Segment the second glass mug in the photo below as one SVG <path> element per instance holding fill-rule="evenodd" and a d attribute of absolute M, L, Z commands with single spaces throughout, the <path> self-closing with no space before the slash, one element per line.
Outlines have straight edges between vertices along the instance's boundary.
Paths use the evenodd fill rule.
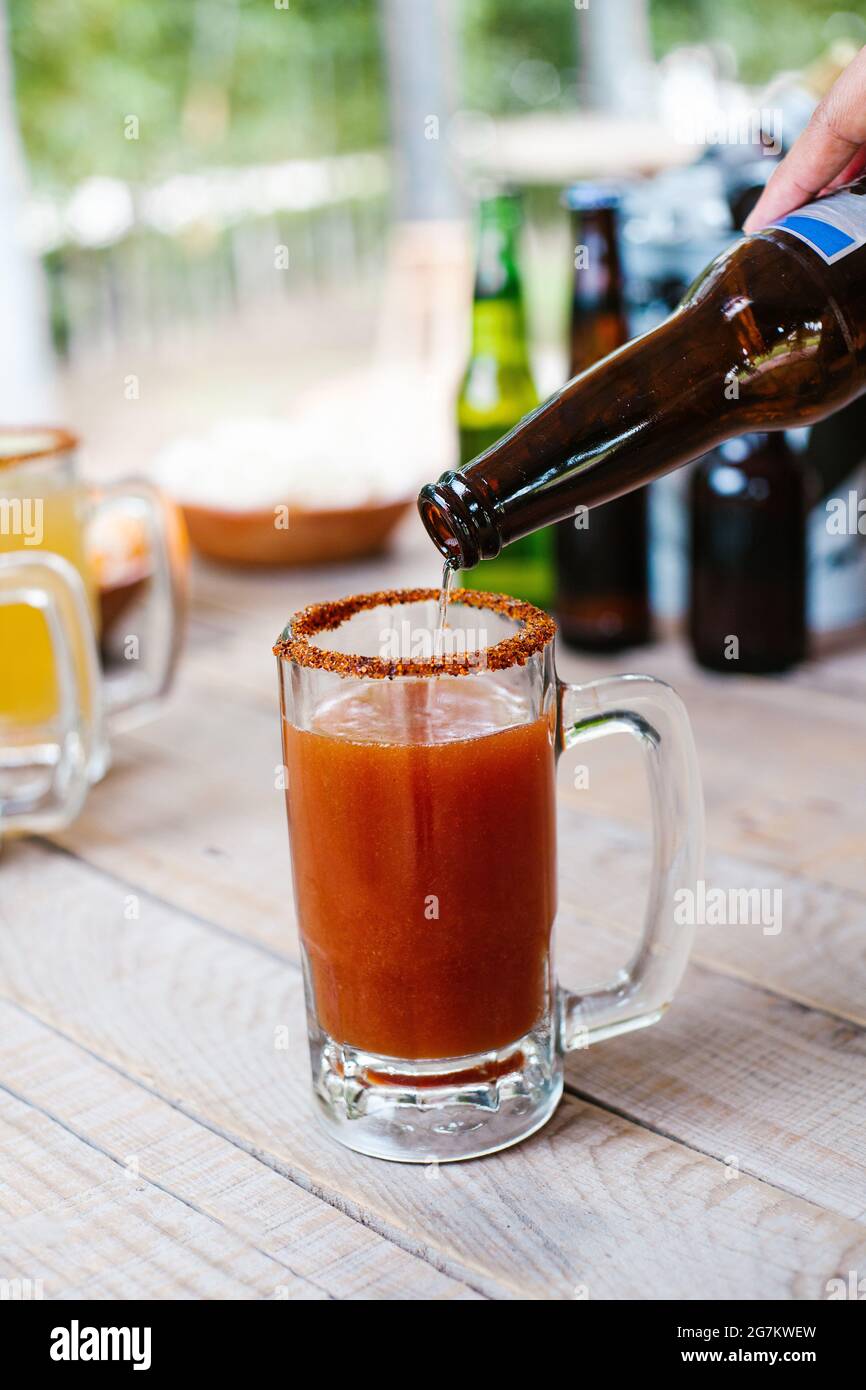
<path fill-rule="evenodd" d="M 0 428 L 0 834 L 53 831 L 69 823 L 79 811 L 89 785 L 105 773 L 109 756 L 106 734 L 163 695 L 169 685 L 178 653 L 182 610 L 182 584 L 168 518 L 155 490 L 144 483 L 125 482 L 92 492 L 78 478 L 77 438 L 61 428 Z M 147 609 L 147 629 L 137 660 L 119 675 L 103 676 L 97 652 L 98 594 L 87 556 L 86 527 L 96 515 L 115 508 L 135 517 L 145 531 L 152 560 Z"/>
<path fill-rule="evenodd" d="M 690 951 L 693 927 L 676 923 L 676 893 L 696 886 L 702 852 L 703 806 L 695 749 L 684 706 L 671 687 L 645 676 L 619 676 L 571 686 L 557 679 L 553 657 L 554 621 L 529 603 L 460 589 L 449 605 L 448 654 L 436 642 L 438 589 L 383 592 L 313 606 L 294 616 L 277 643 L 288 818 L 317 1113 L 329 1133 L 354 1150 L 385 1159 L 430 1163 L 477 1157 L 524 1139 L 547 1121 L 562 1095 L 564 1053 L 659 1021 L 677 989 Z M 641 941 L 630 963 L 606 986 L 575 991 L 557 983 L 553 962 L 555 902 L 555 766 L 558 755 L 578 742 L 620 731 L 634 735 L 645 756 L 655 828 L 652 876 Z"/>

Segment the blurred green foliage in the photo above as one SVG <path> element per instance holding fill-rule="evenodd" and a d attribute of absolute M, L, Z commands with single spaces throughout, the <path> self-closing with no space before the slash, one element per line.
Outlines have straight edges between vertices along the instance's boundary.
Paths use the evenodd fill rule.
<path fill-rule="evenodd" d="M 654 47 L 657 57 L 679 44 L 727 44 L 736 60 L 737 72 L 747 82 L 762 83 L 778 72 L 808 66 L 834 41 L 845 37 L 859 44 L 866 43 L 866 4 L 861 0 L 725 0 L 651 0 L 650 7 Z"/>
<path fill-rule="evenodd" d="M 551 4 L 549 0 L 458 0 L 455 7 L 461 58 L 461 101 L 466 107 L 496 113 L 518 113 L 536 106 L 555 109 L 574 104 L 578 79 L 579 23 L 572 0 Z M 526 100 L 533 95 L 531 64 L 548 64 L 559 79 L 545 88 L 542 71 L 537 70 L 534 102 Z"/>
<path fill-rule="evenodd" d="M 36 178 L 67 182 L 94 173 L 136 178 L 213 164 L 270 161 L 381 145 L 387 137 L 378 0 L 291 0 L 290 8 L 277 8 L 273 0 L 7 0 L 21 130 Z M 131 114 L 139 119 L 139 139 L 126 139 L 124 122 Z"/>
<path fill-rule="evenodd" d="M 140 179 L 210 164 L 263 162 L 377 146 L 386 142 L 388 127 L 381 20 L 377 0 L 287 0 L 241 0 L 7 0 L 21 128 L 36 181 L 66 184 L 94 172 Z M 572 0 L 454 0 L 458 55 L 457 91 L 462 105 L 495 113 L 567 108 L 579 98 L 579 19 Z M 653 40 L 658 57 L 678 43 L 727 44 L 743 77 L 759 83 L 781 69 L 805 65 L 839 36 L 866 42 L 866 0 L 822 0 L 650 0 Z M 129 115 L 139 118 L 139 139 L 126 139 L 124 123 Z"/>

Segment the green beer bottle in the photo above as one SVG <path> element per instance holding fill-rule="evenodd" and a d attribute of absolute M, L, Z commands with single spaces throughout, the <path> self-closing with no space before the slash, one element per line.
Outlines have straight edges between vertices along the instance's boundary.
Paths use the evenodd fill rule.
<path fill-rule="evenodd" d="M 471 353 L 458 398 L 457 409 L 461 468 L 504 436 L 539 403 L 529 364 L 523 296 L 516 250 L 522 215 L 518 196 L 509 192 L 483 198 L 480 205 Z M 495 559 L 487 560 L 462 577 L 464 583 L 474 588 L 502 592 L 545 606 L 552 602 L 554 587 L 553 528 L 545 528 L 510 545 Z"/>

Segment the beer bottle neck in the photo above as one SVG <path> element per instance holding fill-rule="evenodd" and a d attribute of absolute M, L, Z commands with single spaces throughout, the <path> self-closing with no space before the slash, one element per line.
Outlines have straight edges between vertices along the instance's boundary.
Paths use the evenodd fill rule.
<path fill-rule="evenodd" d="M 520 279 L 517 261 L 517 235 L 519 223 L 516 210 L 510 206 L 495 202 L 482 205 L 478 235 L 476 271 L 474 293 L 475 301 L 487 299 L 519 299 L 521 295 Z"/>
<path fill-rule="evenodd" d="M 682 306 L 657 329 L 622 347 L 576 378 L 459 473 L 449 472 L 420 492 L 419 508 L 428 531 L 442 554 L 463 568 L 497 555 L 502 546 L 545 525 L 626 493 L 748 430 L 777 430 L 813 423 L 852 401 L 866 387 L 866 273 L 866 247 L 828 268 L 816 256 L 809 259 L 786 230 L 772 230 L 741 240 L 709 266 L 689 292 Z"/>
<path fill-rule="evenodd" d="M 524 365 L 527 361 L 525 322 L 522 288 L 517 259 L 518 213 L 511 199 L 494 198 L 481 206 L 472 324 L 472 356 L 491 358 L 503 365 Z"/>
<path fill-rule="evenodd" d="M 569 368 L 573 377 L 626 342 L 629 336 L 624 301 L 617 237 L 617 215 L 615 207 L 605 207 L 575 210 L 572 215 L 572 230 L 574 238 L 574 273 L 571 314 Z"/>
<path fill-rule="evenodd" d="M 614 498 L 714 446 L 732 432 L 729 409 L 724 409 L 720 376 L 697 381 L 688 366 L 702 315 L 697 305 L 683 308 L 653 331 L 622 348 L 577 377 L 482 455 L 459 472 L 449 472 L 423 490 L 418 501 L 424 524 L 442 554 L 464 569 L 497 555 L 502 546 L 545 525 L 572 515 L 579 506 L 591 507 Z"/>
<path fill-rule="evenodd" d="M 621 310 L 623 301 L 617 235 L 616 209 L 605 207 L 572 213 L 572 229 L 574 240 L 573 310 L 577 313 L 591 313 L 600 310 Z"/>

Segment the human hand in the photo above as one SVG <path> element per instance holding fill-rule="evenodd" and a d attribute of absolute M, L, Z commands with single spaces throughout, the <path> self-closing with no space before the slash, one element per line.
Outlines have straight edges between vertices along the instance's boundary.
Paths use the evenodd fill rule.
<path fill-rule="evenodd" d="M 773 173 L 756 205 L 744 223 L 746 233 L 757 231 L 816 197 L 819 193 L 833 189 L 851 180 L 866 167 L 866 47 L 864 47 L 841 74 L 814 112 L 807 126 Z"/>

